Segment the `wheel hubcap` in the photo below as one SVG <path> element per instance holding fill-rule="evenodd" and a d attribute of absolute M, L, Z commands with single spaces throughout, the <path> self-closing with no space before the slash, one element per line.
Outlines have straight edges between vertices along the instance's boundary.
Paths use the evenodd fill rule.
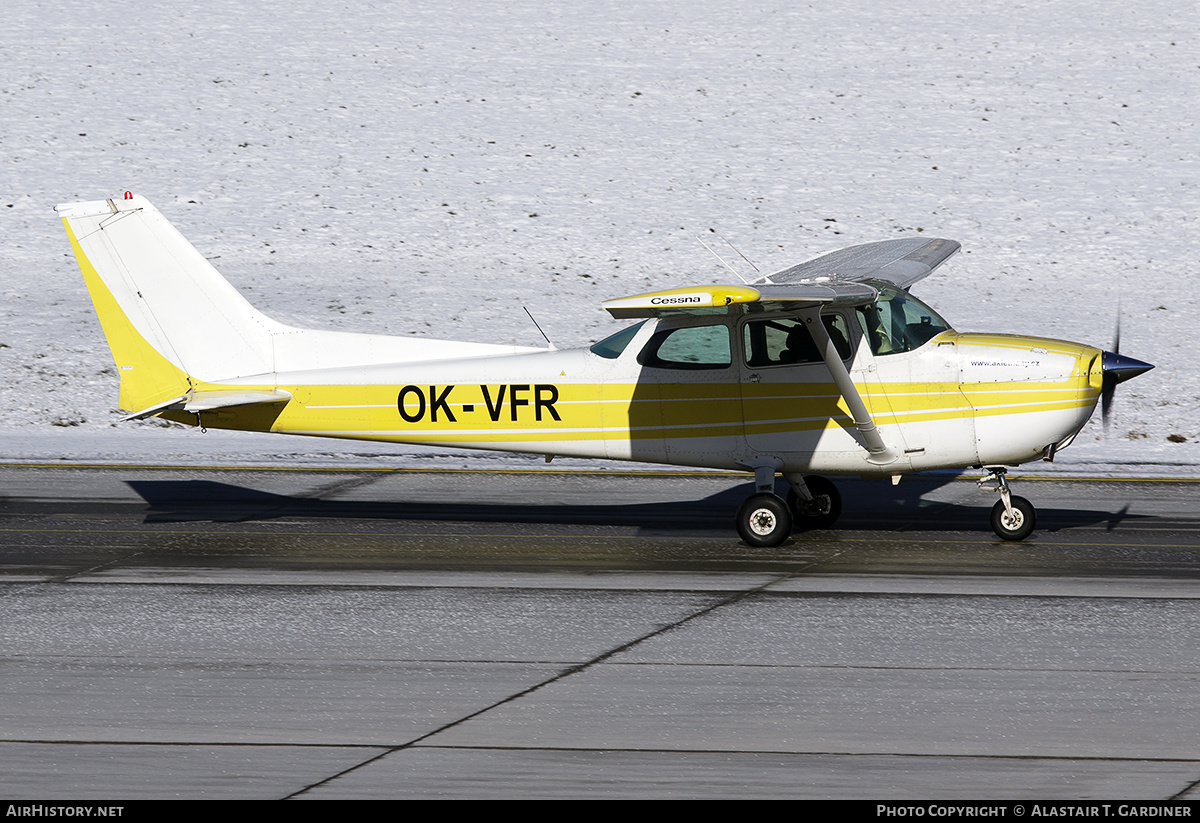
<path fill-rule="evenodd" d="M 760 508 L 753 511 L 750 516 L 749 521 L 750 528 L 756 535 L 763 536 L 769 535 L 775 530 L 777 523 L 777 519 L 774 513 L 768 509 L 764 508 Z"/>
<path fill-rule="evenodd" d="M 1014 531 L 1020 529 L 1023 524 L 1024 518 L 1023 514 L 1020 509 L 1014 508 L 1011 514 L 1006 511 L 1001 517 L 1001 523 L 1007 530 Z"/>

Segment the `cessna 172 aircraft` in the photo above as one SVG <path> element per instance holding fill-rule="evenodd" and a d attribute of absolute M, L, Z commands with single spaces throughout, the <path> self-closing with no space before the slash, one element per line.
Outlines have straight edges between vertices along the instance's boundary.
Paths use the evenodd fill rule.
<path fill-rule="evenodd" d="M 571 351 L 301 329 L 282 324 L 256 311 L 144 197 L 126 197 L 57 206 L 120 374 L 119 404 L 131 420 L 152 416 L 207 427 L 570 456 L 619 459 L 753 472 L 756 490 L 738 509 L 737 532 L 752 546 L 775 546 L 787 539 L 793 527 L 830 527 L 841 512 L 840 494 L 820 473 L 899 478 L 905 473 L 967 466 L 986 470 L 979 486 L 999 492 L 990 523 L 1001 539 L 1023 540 L 1035 527 L 1035 508 L 1008 488 L 1006 468 L 1039 458 L 1050 460 L 1077 435 L 1102 397 L 1106 409 L 1115 386 L 1153 366 L 1086 345 L 1036 337 L 959 333 L 907 291 L 960 249 L 954 241 L 917 237 L 842 248 L 746 285 L 693 286 L 615 299 L 602 304 L 615 317 L 640 321 L 587 349 Z M 774 493 L 777 472 L 791 485 L 786 501 Z"/>

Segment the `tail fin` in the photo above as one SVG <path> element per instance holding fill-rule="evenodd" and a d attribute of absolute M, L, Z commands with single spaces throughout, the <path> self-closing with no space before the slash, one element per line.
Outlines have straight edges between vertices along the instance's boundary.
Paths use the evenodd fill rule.
<path fill-rule="evenodd" d="M 252 307 L 144 197 L 134 196 L 122 201 L 106 200 L 58 205 L 58 209 L 120 374 L 120 407 L 144 417 L 187 397 L 187 408 L 200 408 L 195 392 L 214 391 L 214 384 L 266 387 L 266 395 L 256 394 L 253 402 L 278 403 L 280 394 L 274 390 L 281 373 L 307 372 L 385 364 L 507 355 L 540 351 L 534 348 L 431 339 L 295 328 L 271 319 Z M 336 379 L 359 379 L 342 373 Z M 232 404 L 227 396 L 219 403 Z"/>
<path fill-rule="evenodd" d="M 67 204 L 57 207 L 121 377 L 119 404 L 125 410 L 143 409 L 187 393 L 195 380 L 208 382 L 273 372 L 272 333 L 284 327 L 254 309 L 145 198 L 136 196 L 122 201 L 107 200 Z"/>

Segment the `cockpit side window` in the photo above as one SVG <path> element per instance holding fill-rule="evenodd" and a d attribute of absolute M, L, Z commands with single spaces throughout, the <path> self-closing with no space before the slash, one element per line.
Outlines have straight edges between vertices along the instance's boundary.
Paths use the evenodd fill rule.
<path fill-rule="evenodd" d="M 875 302 L 857 309 L 867 340 L 873 354 L 879 356 L 911 351 L 921 347 L 936 335 L 951 328 L 935 311 L 907 293 L 891 288 L 880 289 L 880 296 Z"/>
<path fill-rule="evenodd" d="M 823 356 L 800 318 L 785 317 L 750 321 L 745 324 L 743 334 L 747 365 L 753 368 L 784 365 L 823 362 Z M 842 360 L 849 359 L 851 352 L 845 318 L 840 314 L 822 315 L 823 323 Z"/>
<path fill-rule="evenodd" d="M 722 325 L 688 326 L 656 332 L 639 354 L 637 360 L 642 365 L 667 369 L 691 370 L 727 368 L 732 364 L 729 328 Z"/>

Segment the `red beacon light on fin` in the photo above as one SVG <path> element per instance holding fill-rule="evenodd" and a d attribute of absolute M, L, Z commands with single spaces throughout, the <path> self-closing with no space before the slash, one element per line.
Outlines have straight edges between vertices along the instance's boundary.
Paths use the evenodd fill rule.
<path fill-rule="evenodd" d="M 129 200 L 133 199 L 133 197 L 132 192 L 128 190 L 124 192 L 124 198 L 125 200 Z"/>

